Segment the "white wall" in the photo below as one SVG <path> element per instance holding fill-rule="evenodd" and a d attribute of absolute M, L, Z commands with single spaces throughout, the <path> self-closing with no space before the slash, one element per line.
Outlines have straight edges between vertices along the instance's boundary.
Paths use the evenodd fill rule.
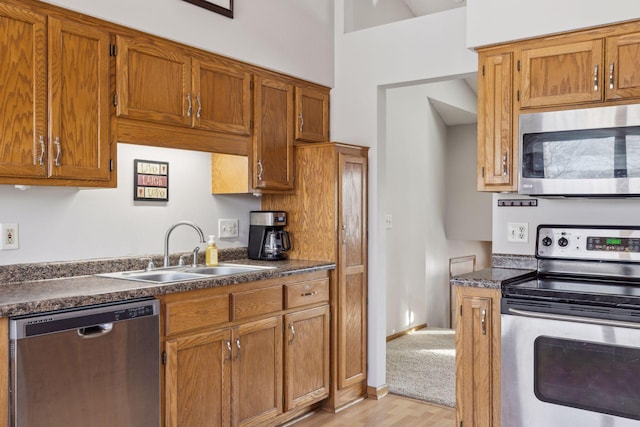
<path fill-rule="evenodd" d="M 384 215 L 390 208 L 389 198 L 392 192 L 400 189 L 387 188 L 387 173 L 384 154 L 386 147 L 386 124 L 384 120 L 386 109 L 386 86 L 424 83 L 430 81 L 448 80 L 454 77 L 473 75 L 477 68 L 477 55 L 466 48 L 465 35 L 465 9 L 461 8 L 429 16 L 425 16 L 345 34 L 341 25 L 344 21 L 344 0 L 335 0 L 336 77 L 336 84 L 332 94 L 331 127 L 332 139 L 371 147 L 369 158 L 370 163 L 369 174 L 369 349 L 369 385 L 378 386 L 385 384 L 386 351 L 385 344 L 387 293 L 387 237 L 384 225 Z M 414 194 L 416 198 L 422 195 Z"/>
<path fill-rule="evenodd" d="M 403 1 L 393 0 L 345 0 L 345 14 L 344 31 L 347 32 L 355 31 L 402 20 L 412 18 L 415 16 L 408 6 Z"/>
<path fill-rule="evenodd" d="M 47 2 L 133 28 L 237 59 L 332 87 L 334 74 L 333 51 L 333 0 L 296 0 L 234 1 L 234 20 L 180 0 L 47 0 Z"/>
<path fill-rule="evenodd" d="M 605 2 L 598 0 L 544 0 L 528 1 L 496 0 L 467 0 L 467 46 L 476 47 L 536 36 L 595 26 L 622 21 L 640 18 L 640 3 L 636 0 L 609 0 Z"/>
<path fill-rule="evenodd" d="M 174 223 L 183 220 L 193 221 L 201 227 L 205 234 L 218 234 L 218 218 L 239 218 L 239 238 L 218 240 L 219 248 L 246 246 L 248 238 L 249 210 L 261 209 L 259 199 L 251 195 L 211 196 L 210 154 L 199 152 L 122 144 L 118 144 L 118 189 L 89 189 L 46 187 L 32 187 L 23 191 L 7 185 L 0 186 L 0 221 L 19 223 L 20 248 L 16 250 L 0 251 L 0 265 L 7 264 L 155 254 L 163 253 L 165 231 Z M 169 202 L 134 202 L 133 197 L 133 159 L 164 161 L 169 162 Z M 170 241 L 171 252 L 190 252 L 199 244 L 199 237 L 190 227 L 179 227 L 172 234 Z"/>
<path fill-rule="evenodd" d="M 386 254 L 387 270 L 387 335 L 406 330 L 419 324 L 426 323 L 431 326 L 443 326 L 443 306 L 437 302 L 446 297 L 446 287 L 443 268 L 446 264 L 446 252 L 440 249 L 447 246 L 444 234 L 444 191 L 446 127 L 429 101 L 429 92 L 440 83 L 389 89 L 386 94 L 386 111 L 387 129 L 385 153 L 387 176 L 386 188 L 391 189 L 387 197 L 387 213 L 393 216 L 393 227 L 386 230 L 387 238 Z"/>

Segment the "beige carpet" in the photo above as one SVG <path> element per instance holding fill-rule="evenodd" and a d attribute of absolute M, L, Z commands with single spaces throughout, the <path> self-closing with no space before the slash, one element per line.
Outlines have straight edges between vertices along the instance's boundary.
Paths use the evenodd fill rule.
<path fill-rule="evenodd" d="M 455 408 L 455 331 L 448 329 L 426 328 L 407 335 L 402 336 L 387 343 L 387 353 L 386 378 L 390 393 L 401 395 Z"/>

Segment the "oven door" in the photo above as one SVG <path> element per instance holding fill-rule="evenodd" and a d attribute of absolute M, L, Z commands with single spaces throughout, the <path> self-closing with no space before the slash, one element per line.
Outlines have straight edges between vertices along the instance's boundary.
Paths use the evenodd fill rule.
<path fill-rule="evenodd" d="M 503 426 L 518 427 L 580 426 L 599 427 L 638 427 L 640 420 L 640 388 L 637 384 L 640 373 L 640 328 L 640 324 L 622 321 L 536 312 L 512 307 L 501 315 L 501 420 Z"/>

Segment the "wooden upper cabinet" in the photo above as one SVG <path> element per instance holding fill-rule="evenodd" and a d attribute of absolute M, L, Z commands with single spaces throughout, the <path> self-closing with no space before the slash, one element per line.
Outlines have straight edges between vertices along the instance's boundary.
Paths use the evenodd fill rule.
<path fill-rule="evenodd" d="M 640 97 L 640 32 L 633 32 L 617 36 L 608 37 L 606 41 L 606 64 L 605 96 L 607 100 L 628 99 Z"/>
<path fill-rule="evenodd" d="M 294 87 L 290 82 L 278 80 L 272 78 L 256 77 L 256 81 L 254 93 L 255 111 L 255 122 L 253 146 L 251 159 L 252 169 L 252 188 L 259 190 L 292 190 L 294 185 L 293 178 L 293 119 Z"/>
<path fill-rule="evenodd" d="M 178 47 L 157 39 L 141 37 L 130 37 L 118 35 L 116 39 L 117 50 L 116 61 L 117 76 L 116 80 L 117 90 L 117 116 L 175 125 L 191 126 L 192 118 L 197 100 L 193 98 L 191 91 L 191 57 Z"/>
<path fill-rule="evenodd" d="M 514 161 L 516 154 L 513 132 L 513 54 L 508 52 L 479 52 L 478 94 L 478 171 L 477 182 L 479 191 L 507 191 L 516 189 Z"/>
<path fill-rule="evenodd" d="M 522 90 L 520 108 L 589 103 L 603 101 L 603 93 L 604 75 L 609 71 L 604 69 L 602 62 L 604 38 L 572 41 L 568 38 L 561 44 L 549 46 L 526 48 L 521 51 L 522 65 Z"/>
<path fill-rule="evenodd" d="M 295 139 L 300 141 L 315 142 L 324 142 L 329 141 L 329 95 L 328 91 L 297 86 L 295 89 L 295 116 L 296 120 L 295 133 Z"/>
<path fill-rule="evenodd" d="M 0 3 L 0 82 L 0 108 L 2 112 L 0 116 L 0 175 L 19 177 L 46 177 L 46 172 L 47 115 L 46 32 L 46 16 L 22 8 Z"/>
<path fill-rule="evenodd" d="M 0 128 L 0 177 L 65 179 L 67 183 L 111 180 L 110 157 L 109 80 L 110 76 L 109 49 L 110 33 L 95 26 L 83 24 L 74 21 L 38 14 L 32 11 L 0 3 L 0 78 L 4 82 L 0 87 L 4 123 Z"/>
<path fill-rule="evenodd" d="M 241 67 L 211 60 L 199 59 L 194 59 L 192 64 L 193 80 L 193 91 L 195 99 L 193 118 L 195 127 L 208 130 L 243 135 L 251 135 L 251 109 L 252 103 L 251 88 L 252 74 Z"/>
<path fill-rule="evenodd" d="M 50 141 L 48 157 L 50 176 L 60 178 L 95 180 L 108 180 L 110 176 L 110 168 L 109 111 L 110 107 L 109 90 L 110 67 L 109 62 L 110 34 L 96 27 L 49 17 L 49 129 Z"/>

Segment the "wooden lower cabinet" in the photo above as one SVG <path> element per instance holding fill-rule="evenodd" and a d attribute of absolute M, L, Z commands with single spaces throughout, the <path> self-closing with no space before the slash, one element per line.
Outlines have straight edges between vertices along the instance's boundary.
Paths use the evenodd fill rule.
<path fill-rule="evenodd" d="M 456 322 L 456 425 L 467 427 L 500 427 L 500 290 L 483 288 L 456 286 L 456 306 L 458 310 Z"/>
<path fill-rule="evenodd" d="M 168 427 L 267 426 L 279 425 L 311 409 L 312 405 L 329 396 L 329 294 L 329 271 L 319 271 L 294 276 L 173 294 L 160 297 L 164 348 L 164 425 Z M 312 296 L 301 300 L 298 294 Z"/>
<path fill-rule="evenodd" d="M 330 310 L 328 305 L 288 314 L 285 318 L 285 329 L 286 341 L 284 346 L 285 364 L 285 411 L 296 409 L 324 399 L 329 396 L 329 345 L 330 329 L 329 316 Z"/>

